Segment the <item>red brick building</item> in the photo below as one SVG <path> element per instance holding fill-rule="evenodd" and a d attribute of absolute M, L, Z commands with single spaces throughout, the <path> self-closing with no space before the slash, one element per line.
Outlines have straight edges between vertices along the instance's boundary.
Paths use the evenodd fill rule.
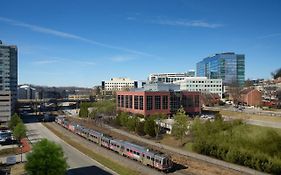
<path fill-rule="evenodd" d="M 201 101 L 200 92 L 178 91 L 180 92 L 174 91 L 120 91 L 116 93 L 116 103 L 118 111 L 128 112 L 136 114 L 141 114 L 145 116 L 152 115 L 158 113 L 167 114 L 172 114 L 176 112 L 182 105 L 186 112 L 190 114 L 196 114 L 201 113 Z"/>
<path fill-rule="evenodd" d="M 262 102 L 262 93 L 259 91 L 255 89 L 250 88 L 248 89 L 242 90 L 241 93 L 241 102 L 242 102 L 247 105 L 250 106 L 261 106 Z"/>

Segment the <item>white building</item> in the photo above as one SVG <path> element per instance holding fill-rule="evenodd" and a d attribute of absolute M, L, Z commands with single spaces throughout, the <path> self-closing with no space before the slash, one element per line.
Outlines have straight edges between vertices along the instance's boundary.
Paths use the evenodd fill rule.
<path fill-rule="evenodd" d="M 137 88 L 138 86 L 138 81 L 130 80 L 129 78 L 125 78 L 121 77 L 119 78 L 111 78 L 110 80 L 106 81 L 102 81 L 102 91 L 104 91 L 106 95 L 107 94 L 111 93 L 115 91 L 119 91 L 133 88 Z"/>
<path fill-rule="evenodd" d="M 150 83 L 156 83 L 160 82 L 165 83 L 173 83 L 174 81 L 183 80 L 185 79 L 183 78 L 186 78 L 191 77 L 195 75 L 195 72 L 192 70 L 186 73 L 156 73 L 150 74 L 148 78 Z"/>
<path fill-rule="evenodd" d="M 173 83 L 180 85 L 180 90 L 196 91 L 203 92 L 218 94 L 222 99 L 223 86 L 222 85 L 222 79 L 207 79 L 207 77 L 187 77 L 182 80 L 176 81 Z"/>

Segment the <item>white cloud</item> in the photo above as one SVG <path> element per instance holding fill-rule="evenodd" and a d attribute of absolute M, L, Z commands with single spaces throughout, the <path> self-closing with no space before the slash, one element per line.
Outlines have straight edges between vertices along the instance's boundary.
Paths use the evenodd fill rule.
<path fill-rule="evenodd" d="M 130 61 L 136 59 L 136 57 L 134 56 L 129 56 L 127 55 L 123 56 L 119 55 L 121 56 L 115 56 L 111 58 L 112 61 L 117 62 L 123 62 Z"/>
<path fill-rule="evenodd" d="M 211 23 L 201 20 L 194 20 L 190 21 L 181 19 L 175 20 L 159 19 L 161 20 L 153 20 L 150 22 L 157 24 L 165 25 L 178 26 L 189 27 L 193 27 L 210 28 L 218 28 L 224 26 L 221 24 L 215 23 Z"/>
<path fill-rule="evenodd" d="M 136 20 L 136 17 L 132 17 L 131 16 L 127 17 L 127 20 Z"/>
<path fill-rule="evenodd" d="M 89 39 L 76 35 L 48 28 L 35 25 L 29 24 L 22 22 L 14 20 L 8 18 L 0 17 L 0 21 L 2 21 L 8 23 L 12 25 L 21 27 L 26 28 L 33 31 L 46 34 L 55 36 L 63 38 L 72 39 L 89 43 L 91 44 L 100 46 L 112 49 L 119 50 L 135 54 L 146 56 L 153 56 L 154 58 L 154 55 L 140 51 L 130 49 L 112 45 L 104 43 L 99 42 L 94 40 Z"/>
<path fill-rule="evenodd" d="M 93 66 L 97 64 L 95 62 L 87 61 L 73 61 L 74 64 L 80 64 L 82 65 Z"/>
<path fill-rule="evenodd" d="M 60 61 L 58 60 L 51 60 L 47 59 L 49 60 L 42 60 L 31 62 L 34 64 L 41 65 L 50 64 L 57 63 Z"/>
<path fill-rule="evenodd" d="M 258 37 L 258 39 L 264 39 L 276 37 L 280 37 L 281 35 L 281 33 L 273 33 L 271 34 L 270 34 Z"/>

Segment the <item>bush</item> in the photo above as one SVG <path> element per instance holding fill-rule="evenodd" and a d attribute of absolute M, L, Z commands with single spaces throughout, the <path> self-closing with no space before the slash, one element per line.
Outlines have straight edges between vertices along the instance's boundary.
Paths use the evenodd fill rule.
<path fill-rule="evenodd" d="M 129 130 L 131 131 L 135 131 L 137 122 L 138 119 L 134 117 L 130 117 L 132 118 L 128 118 L 126 125 Z"/>
<path fill-rule="evenodd" d="M 155 128 L 156 124 L 154 120 L 151 118 L 147 118 L 144 125 L 144 132 L 150 136 L 153 137 L 157 136 L 156 135 Z"/>
<path fill-rule="evenodd" d="M 142 136 L 145 135 L 144 128 L 144 122 L 142 122 L 138 121 L 136 125 L 136 127 L 135 131 L 138 135 Z"/>

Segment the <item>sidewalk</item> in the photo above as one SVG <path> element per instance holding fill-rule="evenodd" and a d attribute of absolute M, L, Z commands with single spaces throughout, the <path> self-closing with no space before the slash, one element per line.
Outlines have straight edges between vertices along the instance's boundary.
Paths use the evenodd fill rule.
<path fill-rule="evenodd" d="M 0 163 L 5 164 L 7 163 L 7 158 L 10 157 L 16 157 L 16 163 L 22 162 L 21 161 L 21 159 L 23 163 L 24 162 L 26 161 L 26 153 L 23 153 L 22 156 L 22 160 L 21 158 L 21 154 L 13 155 L 8 156 L 0 157 Z"/>

